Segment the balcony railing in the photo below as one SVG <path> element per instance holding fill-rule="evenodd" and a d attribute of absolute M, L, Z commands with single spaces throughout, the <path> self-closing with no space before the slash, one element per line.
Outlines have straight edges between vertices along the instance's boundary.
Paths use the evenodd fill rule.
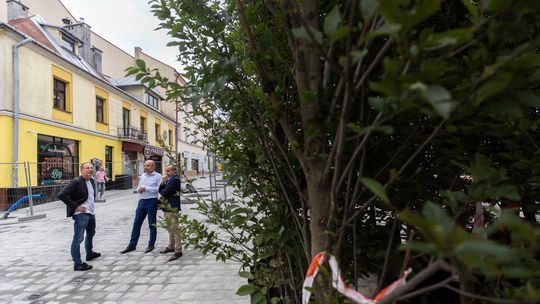
<path fill-rule="evenodd" d="M 121 125 L 119 126 L 118 127 L 118 136 L 122 139 L 130 139 L 144 142 L 148 143 L 148 137 L 146 132 L 132 126 L 125 126 Z"/>

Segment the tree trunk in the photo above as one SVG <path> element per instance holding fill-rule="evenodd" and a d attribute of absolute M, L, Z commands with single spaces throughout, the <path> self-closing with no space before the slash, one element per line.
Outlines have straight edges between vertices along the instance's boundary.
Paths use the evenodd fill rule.
<path fill-rule="evenodd" d="M 311 257 L 322 251 L 328 251 L 329 238 L 333 238 L 334 234 L 327 230 L 327 225 L 329 218 L 331 209 L 330 194 L 330 184 L 321 184 L 320 176 L 324 173 L 324 161 L 313 162 L 312 160 L 308 165 L 309 174 L 306 174 L 309 206 L 310 208 L 310 222 L 311 248 Z M 335 296 L 335 291 L 331 285 L 331 277 L 320 272 L 314 284 L 314 297 L 317 303 L 326 303 Z M 325 262 L 323 267 L 328 267 L 328 264 Z"/>

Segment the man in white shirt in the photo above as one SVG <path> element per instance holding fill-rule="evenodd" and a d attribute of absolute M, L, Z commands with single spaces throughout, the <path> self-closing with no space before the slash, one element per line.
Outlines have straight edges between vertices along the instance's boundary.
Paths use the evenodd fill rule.
<path fill-rule="evenodd" d="M 148 245 L 144 252 L 147 253 L 152 251 L 155 247 L 157 232 L 156 222 L 158 198 L 158 191 L 162 176 L 158 173 L 154 171 L 155 167 L 155 163 L 151 160 L 147 160 L 144 164 L 144 173 L 140 176 L 137 191 L 140 195 L 136 211 L 129 245 L 125 249 L 120 252 L 123 254 L 135 250 L 137 245 L 140 234 L 140 230 L 147 215 L 148 219 L 150 234 Z"/>
<path fill-rule="evenodd" d="M 73 179 L 67 186 L 62 189 L 58 195 L 59 199 L 66 204 L 67 216 L 71 216 L 74 221 L 74 233 L 71 248 L 71 253 L 74 264 L 74 271 L 84 271 L 92 269 L 92 266 L 82 262 L 80 252 L 80 244 L 85 239 L 86 261 L 90 261 L 102 255 L 93 251 L 93 239 L 96 227 L 94 202 L 96 193 L 94 180 L 92 179 L 93 167 L 91 163 L 87 162 L 80 165 L 81 175 Z M 86 230 L 86 238 L 83 237 Z"/>

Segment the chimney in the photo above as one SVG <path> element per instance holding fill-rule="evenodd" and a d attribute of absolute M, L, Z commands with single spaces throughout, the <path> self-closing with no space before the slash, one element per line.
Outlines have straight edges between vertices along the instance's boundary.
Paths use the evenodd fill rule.
<path fill-rule="evenodd" d="M 71 24 L 71 20 L 70 18 L 66 16 L 67 17 L 62 18 L 62 21 L 64 25 L 69 25 Z"/>
<path fill-rule="evenodd" d="M 91 49 L 92 53 L 92 60 L 90 63 L 95 70 L 101 74 L 102 72 L 102 51 L 94 46 L 93 45 Z"/>
<path fill-rule="evenodd" d="M 63 28 L 69 32 L 82 41 L 83 41 L 82 46 L 79 47 L 79 55 L 85 60 L 92 65 L 93 59 L 93 52 L 91 48 L 91 33 L 90 26 L 84 22 L 84 18 L 80 18 L 80 22 L 70 24 L 66 24 Z"/>
<path fill-rule="evenodd" d="M 135 47 L 134 50 L 134 57 L 137 59 L 139 59 L 140 55 L 141 51 L 142 53 L 142 48 L 140 47 Z"/>
<path fill-rule="evenodd" d="M 8 0 L 6 1 L 7 5 L 7 17 L 8 21 L 11 20 L 17 19 L 24 18 L 28 17 L 28 12 L 29 8 L 20 1 L 14 0 Z"/>

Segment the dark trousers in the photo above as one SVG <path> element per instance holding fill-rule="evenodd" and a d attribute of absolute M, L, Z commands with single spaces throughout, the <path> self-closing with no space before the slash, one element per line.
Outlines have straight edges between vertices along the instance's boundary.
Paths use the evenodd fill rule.
<path fill-rule="evenodd" d="M 74 221 L 74 233 L 72 242 L 71 247 L 71 254 L 73 261 L 75 265 L 82 263 L 80 251 L 80 245 L 84 238 L 85 242 L 85 247 L 86 255 L 88 256 L 92 253 L 93 245 L 93 238 L 95 234 L 96 223 L 94 215 L 87 213 L 80 213 L 82 214 L 73 215 L 72 218 Z M 86 230 L 86 238 L 83 237 Z"/>
<path fill-rule="evenodd" d="M 157 233 L 156 221 L 157 211 L 157 198 L 153 198 L 149 199 L 140 199 L 138 203 L 135 215 L 129 246 L 136 247 L 138 240 L 140 236 L 140 230 L 145 219 L 148 215 L 148 220 L 150 235 L 148 246 L 154 246 L 156 241 Z"/>

